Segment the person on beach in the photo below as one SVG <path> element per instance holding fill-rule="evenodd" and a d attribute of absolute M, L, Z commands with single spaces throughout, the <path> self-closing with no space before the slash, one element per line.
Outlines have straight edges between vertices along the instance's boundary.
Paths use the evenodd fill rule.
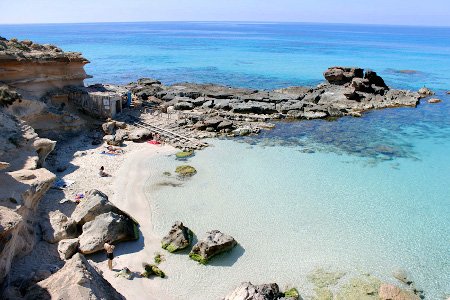
<path fill-rule="evenodd" d="M 110 241 L 106 241 L 104 244 L 104 249 L 105 249 L 108 262 L 108 267 L 110 270 L 114 270 L 112 268 L 112 262 L 114 257 L 113 252 L 115 248 L 115 246 L 111 244 L 110 245 Z"/>
<path fill-rule="evenodd" d="M 108 175 L 104 170 L 105 170 L 104 166 L 101 166 L 100 171 L 99 169 L 99 173 L 100 177 L 109 177 L 109 173 Z"/>

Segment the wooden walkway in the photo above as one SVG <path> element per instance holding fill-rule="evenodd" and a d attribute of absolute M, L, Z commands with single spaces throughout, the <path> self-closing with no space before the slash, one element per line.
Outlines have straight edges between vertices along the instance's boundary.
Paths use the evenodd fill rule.
<path fill-rule="evenodd" d="M 137 127 L 144 128 L 150 130 L 151 132 L 159 134 L 166 142 L 175 146 L 178 146 L 182 148 L 195 149 L 200 149 L 204 148 L 208 146 L 208 144 L 200 141 L 196 139 L 188 137 L 166 129 L 153 125 L 149 123 L 145 122 L 138 118 L 129 116 L 131 119 L 131 124 Z"/>

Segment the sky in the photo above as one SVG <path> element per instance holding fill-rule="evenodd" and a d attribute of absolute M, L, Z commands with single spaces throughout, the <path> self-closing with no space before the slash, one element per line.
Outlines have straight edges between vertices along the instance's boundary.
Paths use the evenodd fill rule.
<path fill-rule="evenodd" d="M 450 0 L 325 0 L 167 0 L 0 0 L 0 24 L 45 23 L 119 22 L 156 21 L 250 21 L 273 22 L 308 22 L 331 23 L 374 24 L 437 26 L 450 26 Z"/>

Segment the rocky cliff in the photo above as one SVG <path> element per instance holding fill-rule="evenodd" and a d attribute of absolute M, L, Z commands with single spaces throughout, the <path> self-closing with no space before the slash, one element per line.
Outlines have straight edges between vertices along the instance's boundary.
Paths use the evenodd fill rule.
<path fill-rule="evenodd" d="M 50 90 L 67 86 L 83 86 L 83 80 L 89 77 L 84 70 L 84 65 L 90 62 L 79 53 L 73 52 L 65 52 L 56 46 L 35 44 L 31 41 L 19 41 L 16 39 L 6 40 L 0 36 L 0 81 L 16 89 L 26 98 L 39 98 L 43 96 Z"/>
<path fill-rule="evenodd" d="M 0 95 L 4 94 L 2 86 L 13 90 L 21 95 L 21 101 L 10 101 L 7 111 L 25 121 L 38 132 L 51 136 L 60 131 L 75 131 L 83 126 L 83 121 L 74 113 L 77 108 L 69 105 L 65 88 L 70 87 L 83 87 L 83 79 L 89 78 L 84 69 L 84 65 L 90 62 L 79 53 L 73 52 L 65 52 L 54 45 L 42 45 L 28 41 L 20 41 L 16 39 L 6 40 L 0 36 Z M 3 95 L 5 103 L 9 96 Z"/>

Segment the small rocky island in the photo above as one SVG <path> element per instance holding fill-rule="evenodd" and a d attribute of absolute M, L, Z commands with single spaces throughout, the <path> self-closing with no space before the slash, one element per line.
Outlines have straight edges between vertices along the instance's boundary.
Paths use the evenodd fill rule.
<path fill-rule="evenodd" d="M 102 251 L 105 240 L 116 243 L 139 239 L 139 226 L 131 215 L 112 204 L 105 193 L 94 189 L 77 196 L 81 203 L 72 205 L 72 211 L 64 213 L 54 207 L 63 207 L 68 195 L 63 192 L 53 194 L 54 206 L 40 209 L 40 202 L 55 185 L 56 173 L 75 172 L 77 168 L 60 159 L 70 151 L 70 159 L 75 159 L 87 154 L 87 148 L 105 144 L 119 146 L 126 142 L 142 142 L 158 136 L 159 140 L 181 149 L 178 159 L 193 155 L 192 150 L 208 146 L 200 140 L 205 137 L 255 135 L 261 130 L 273 128 L 272 120 L 332 119 L 347 116 L 359 117 L 367 110 L 405 106 L 415 107 L 421 98 L 432 95 L 431 91 L 423 89 L 420 93 L 391 89 L 376 72 L 359 68 L 333 67 L 323 72 L 326 82 L 314 87 L 288 87 L 269 91 L 207 84 L 185 83 L 166 85 L 157 80 L 145 78 L 127 85 L 97 85 L 85 87 L 83 80 L 89 77 L 83 69 L 88 62 L 80 53 L 65 52 L 54 45 L 41 45 L 30 41 L 8 40 L 0 37 L 0 295 L 2 299 L 81 299 L 123 299 L 92 262 L 83 256 Z M 192 231 L 180 222 L 176 222 L 167 236 L 163 238 L 161 246 L 170 253 L 188 248 L 190 258 L 205 265 L 216 254 L 226 255 L 238 244 L 233 238 L 217 230 L 210 231 L 192 247 Z M 422 292 L 406 280 L 402 288 L 373 279 L 348 283 L 341 299 L 418 299 Z M 245 281 L 227 296 L 226 300 L 263 299 L 300 299 L 300 293 L 294 288 L 281 290 L 276 283 L 255 285 Z M 31 261 L 46 260 L 52 264 L 25 269 L 14 272 L 16 261 L 27 258 Z M 156 266 L 145 263 L 143 277 L 153 275 L 166 277 Z M 330 284 L 320 285 L 317 294 L 320 299 L 330 299 Z M 184 165 L 175 172 L 184 177 L 189 177 L 197 173 L 193 167 Z M 83 144 L 71 144 L 71 138 L 83 135 Z M 56 145 L 65 142 L 65 151 L 55 150 Z M 95 176 L 99 188 L 106 187 Z M 52 169 L 48 165 L 48 156 L 53 160 Z"/>

